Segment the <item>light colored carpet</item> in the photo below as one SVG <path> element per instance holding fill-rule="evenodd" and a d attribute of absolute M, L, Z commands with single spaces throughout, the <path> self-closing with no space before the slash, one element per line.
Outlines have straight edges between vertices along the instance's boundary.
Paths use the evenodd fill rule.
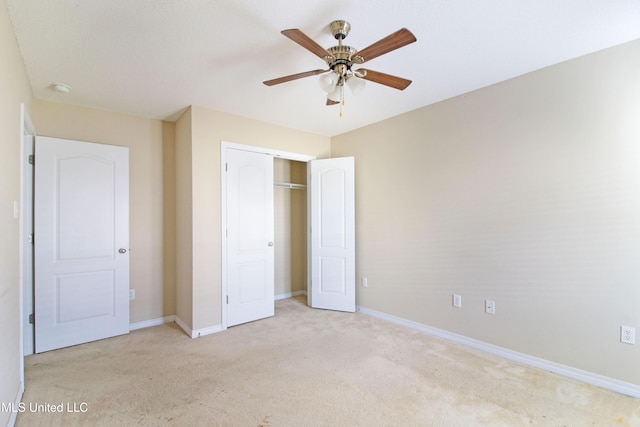
<path fill-rule="evenodd" d="M 363 315 L 310 309 L 299 299 L 277 301 L 275 317 L 231 328 L 224 332 L 191 340 L 174 323 L 136 331 L 127 335 L 28 357 L 26 363 L 25 412 L 18 414 L 16 426 L 110 426 L 151 425 L 284 427 L 289 426 L 518 426 L 531 425 L 554 426 L 640 426 L 640 400 L 515 364 L 494 356 Z M 38 405 L 65 405 L 62 413 L 30 411 Z"/>

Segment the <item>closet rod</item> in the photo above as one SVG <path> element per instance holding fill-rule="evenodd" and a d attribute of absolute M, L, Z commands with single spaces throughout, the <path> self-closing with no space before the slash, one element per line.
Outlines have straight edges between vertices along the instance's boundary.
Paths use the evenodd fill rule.
<path fill-rule="evenodd" d="M 274 182 L 274 186 L 276 187 L 292 189 L 306 189 L 307 187 L 306 185 L 293 183 L 281 182 Z"/>

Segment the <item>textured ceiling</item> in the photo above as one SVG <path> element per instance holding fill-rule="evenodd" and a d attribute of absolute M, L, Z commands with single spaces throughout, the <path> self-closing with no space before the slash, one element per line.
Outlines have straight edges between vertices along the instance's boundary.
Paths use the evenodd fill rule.
<path fill-rule="evenodd" d="M 396 115 L 582 55 L 640 38 L 640 0 L 625 0 L 320 0 L 312 2 L 285 0 L 6 0 L 35 97 L 156 119 L 175 119 L 188 105 L 196 105 L 327 136 L 340 134 Z M 367 68 L 414 80 L 404 92 L 370 82 L 357 98 L 346 91 L 343 117 L 339 118 L 339 106 L 327 107 L 316 76 L 270 87 L 261 84 L 266 79 L 326 67 L 323 61 L 279 33 L 282 29 L 299 28 L 325 48 L 336 44 L 327 25 L 336 18 L 350 21 L 352 29 L 345 43 L 359 50 L 405 26 L 417 36 L 417 42 L 367 62 Z M 50 86 L 57 81 L 73 87 L 70 94 L 56 93 Z"/>

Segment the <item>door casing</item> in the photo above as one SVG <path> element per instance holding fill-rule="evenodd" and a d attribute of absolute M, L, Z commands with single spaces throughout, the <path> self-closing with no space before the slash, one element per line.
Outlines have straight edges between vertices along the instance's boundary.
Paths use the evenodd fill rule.
<path fill-rule="evenodd" d="M 29 322 L 29 317 L 33 312 L 33 247 L 27 236 L 33 232 L 33 212 L 32 208 L 33 192 L 33 169 L 29 162 L 29 156 L 33 154 L 34 147 L 35 129 L 29 113 L 25 105 L 21 103 L 21 200 L 19 212 L 20 220 L 19 231 L 20 241 L 19 245 L 20 261 L 20 281 L 21 285 L 19 290 L 20 320 L 20 393 L 24 392 L 24 356 L 34 354 L 34 324 Z"/>

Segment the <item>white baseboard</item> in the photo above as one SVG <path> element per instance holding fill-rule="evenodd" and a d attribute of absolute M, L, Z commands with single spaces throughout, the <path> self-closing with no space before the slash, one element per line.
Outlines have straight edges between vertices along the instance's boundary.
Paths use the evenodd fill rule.
<path fill-rule="evenodd" d="M 494 345 L 412 321 L 370 309 L 358 306 L 356 310 L 363 314 L 413 329 L 429 335 L 435 336 L 493 354 L 518 363 L 544 370 L 569 378 L 616 392 L 640 399 L 640 386 L 557 363 Z"/>
<path fill-rule="evenodd" d="M 192 331 L 192 333 L 191 337 L 193 338 L 197 338 L 208 335 L 216 333 L 223 331 L 222 325 L 214 325 L 212 326 L 195 330 Z"/>
<path fill-rule="evenodd" d="M 275 295 L 274 300 L 280 300 L 303 295 L 305 295 L 308 293 L 305 291 L 294 291 L 294 292 Z"/>
<path fill-rule="evenodd" d="M 198 338 L 203 336 L 212 334 L 220 332 L 224 330 L 222 325 L 216 325 L 209 327 L 196 330 L 193 330 L 187 326 L 185 322 L 181 320 L 178 316 L 173 316 L 172 320 L 182 328 L 186 334 L 192 338 Z M 274 296 L 274 300 L 278 300 L 285 299 L 301 295 L 306 295 L 306 291 L 295 291 L 290 293 L 281 294 Z M 149 322 L 157 321 L 160 319 L 156 319 Z M 156 324 L 151 324 L 148 326 L 153 326 Z"/>
<path fill-rule="evenodd" d="M 175 320 L 174 320 L 177 325 L 180 326 L 187 335 L 193 338 L 191 328 L 188 327 L 185 322 L 181 320 L 178 316 L 175 316 Z"/>
<path fill-rule="evenodd" d="M 130 323 L 129 328 L 130 331 L 155 326 L 161 325 L 166 323 L 170 323 L 175 321 L 175 315 L 169 315 L 171 316 L 166 316 L 159 318 L 142 321 L 138 322 Z"/>
<path fill-rule="evenodd" d="M 8 422 L 7 427 L 14 427 L 17 417 L 18 412 L 19 414 L 19 409 L 23 394 L 24 394 L 24 382 L 20 382 L 17 394 L 13 404 L 11 414 Z"/>
<path fill-rule="evenodd" d="M 193 330 L 187 326 L 185 322 L 181 320 L 178 316 L 175 316 L 175 323 L 179 325 L 183 329 L 186 334 L 192 338 L 198 338 L 207 335 L 213 334 L 219 332 L 223 331 L 222 325 L 216 325 L 205 328 L 197 329 L 198 330 Z"/>
<path fill-rule="evenodd" d="M 192 338 L 196 338 L 222 331 L 222 325 L 216 325 L 209 327 L 196 330 L 193 330 L 187 326 L 185 322 L 175 315 L 171 315 L 139 322 L 131 323 L 129 327 L 130 331 L 164 324 L 174 322 L 180 326 L 186 334 Z"/>

